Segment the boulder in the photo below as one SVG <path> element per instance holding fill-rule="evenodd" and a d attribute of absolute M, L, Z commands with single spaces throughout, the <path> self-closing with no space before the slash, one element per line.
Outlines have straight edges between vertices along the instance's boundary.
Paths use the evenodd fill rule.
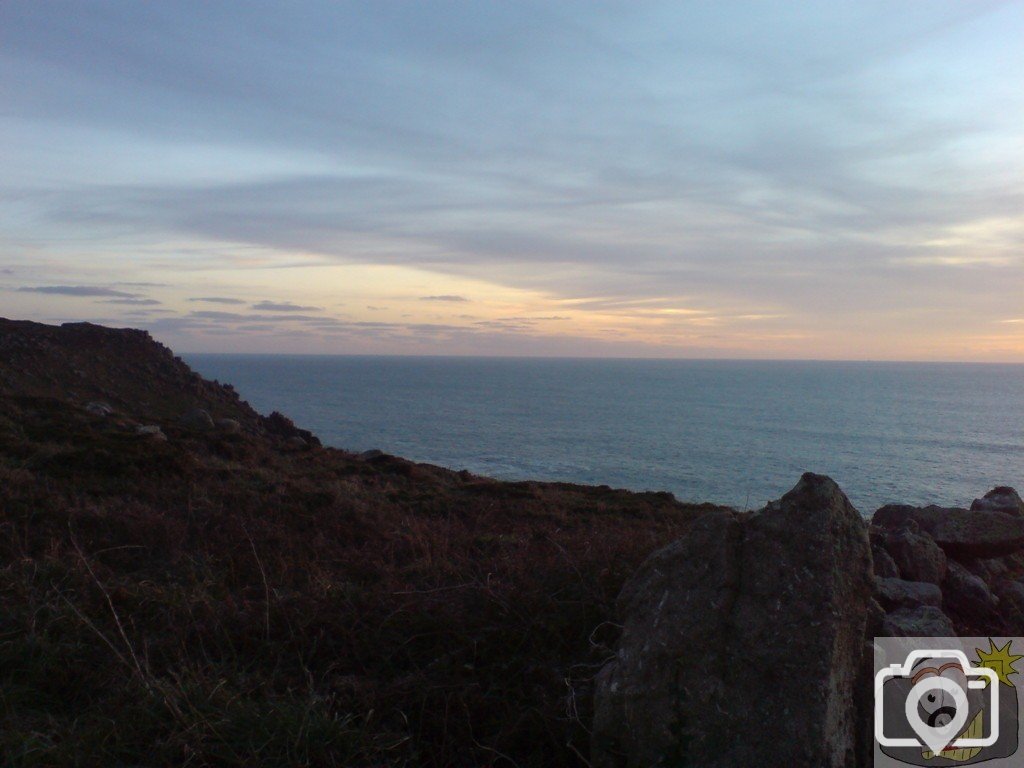
<path fill-rule="evenodd" d="M 950 620 L 940 609 L 933 606 L 924 605 L 915 607 L 901 608 L 887 614 L 882 624 L 881 636 L 890 637 L 955 637 L 956 633 Z"/>
<path fill-rule="evenodd" d="M 198 431 L 205 431 L 213 429 L 214 423 L 209 413 L 203 409 L 197 408 L 187 412 L 182 416 L 181 421 L 186 428 Z"/>
<path fill-rule="evenodd" d="M 309 446 L 306 440 L 298 436 L 293 436 L 286 439 L 283 444 L 286 449 L 295 451 L 306 450 Z"/>
<path fill-rule="evenodd" d="M 969 621 L 983 621 L 991 615 L 998 605 L 998 599 L 993 595 L 985 582 L 956 561 L 950 560 L 948 564 L 947 573 L 942 585 L 944 609 L 947 614 Z"/>
<path fill-rule="evenodd" d="M 871 524 L 892 530 L 904 528 L 912 521 L 931 537 L 947 554 L 957 558 L 989 558 L 1007 555 L 1024 550 L 1024 517 L 997 511 L 971 510 L 933 506 L 918 508 L 901 505 L 889 505 L 877 510 Z"/>
<path fill-rule="evenodd" d="M 910 581 L 928 582 L 939 585 L 945 576 L 947 559 L 944 552 L 927 534 L 914 532 L 908 528 L 888 532 L 884 540 L 886 550 L 892 558 L 901 577 Z"/>
<path fill-rule="evenodd" d="M 875 578 L 877 600 L 885 610 L 889 610 L 926 605 L 941 607 L 943 598 L 942 592 L 938 586 L 932 583 L 911 581 L 895 578 Z"/>
<path fill-rule="evenodd" d="M 102 417 L 110 416 L 114 413 L 114 409 L 107 403 L 99 401 L 94 401 L 86 404 L 85 410 L 92 415 Z"/>
<path fill-rule="evenodd" d="M 362 452 L 358 454 L 359 458 L 365 461 L 376 459 L 382 457 L 386 455 L 383 451 L 376 449 L 371 449 Z"/>
<path fill-rule="evenodd" d="M 990 491 L 982 498 L 973 500 L 970 509 L 976 511 L 992 511 L 1024 517 L 1024 503 L 1013 487 L 999 486 Z"/>
<path fill-rule="evenodd" d="M 757 513 L 711 512 L 694 523 L 686 537 L 651 555 L 622 590 L 617 606 L 624 625 L 617 654 L 595 680 L 595 714 L 592 742 L 593 765 L 597 768 L 690 764 L 709 767 L 775 765 L 855 766 L 864 733 L 855 693 L 863 682 L 862 653 L 869 608 L 874 604 L 869 543 L 865 522 L 831 479 L 806 473 L 790 493 Z"/>
<path fill-rule="evenodd" d="M 140 436 L 159 441 L 167 441 L 167 437 L 160 427 L 156 425 L 138 425 L 135 430 L 136 434 Z"/>
<path fill-rule="evenodd" d="M 955 514 L 941 516 L 928 531 L 937 544 L 952 557 L 972 557 L 989 558 L 1012 554 L 1024 550 L 1024 518 L 1000 512 L 974 511 L 959 511 Z"/>
<path fill-rule="evenodd" d="M 237 434 L 241 432 L 241 425 L 237 420 L 228 418 L 223 418 L 216 420 L 215 424 L 219 432 L 226 434 Z"/>

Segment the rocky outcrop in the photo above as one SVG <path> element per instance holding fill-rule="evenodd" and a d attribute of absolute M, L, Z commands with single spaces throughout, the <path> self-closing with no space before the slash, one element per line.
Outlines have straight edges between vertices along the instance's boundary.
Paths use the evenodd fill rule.
<path fill-rule="evenodd" d="M 856 766 L 861 724 L 854 695 L 862 668 L 865 632 L 873 591 L 870 550 L 865 522 L 831 479 L 806 473 L 792 491 L 757 513 L 713 512 L 695 523 L 686 537 L 651 556 L 623 589 L 617 605 L 624 624 L 618 654 L 596 679 L 593 763 L 597 767 L 687 764 L 706 766 L 796 765 Z M 766 712 L 771 711 L 771 740 L 765 740 Z"/>
<path fill-rule="evenodd" d="M 68 323 L 58 326 L 0 318 L 0 396 L 47 398 L 73 402 L 91 416 L 130 425 L 158 423 L 166 434 L 173 438 L 175 427 L 196 434 L 222 435 L 234 432 L 214 428 L 214 422 L 227 420 L 237 423 L 239 432 L 281 439 L 281 443 L 291 437 L 300 437 L 310 446 L 320 446 L 319 439 L 279 414 L 263 417 L 242 400 L 232 386 L 204 379 L 144 330 L 116 329 L 88 323 Z"/>

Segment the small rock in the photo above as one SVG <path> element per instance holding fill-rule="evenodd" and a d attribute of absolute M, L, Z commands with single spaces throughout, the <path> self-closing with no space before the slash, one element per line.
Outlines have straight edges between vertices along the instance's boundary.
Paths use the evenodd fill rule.
<path fill-rule="evenodd" d="M 358 454 L 359 458 L 365 461 L 367 461 L 381 457 L 386 455 L 383 451 L 376 449 L 369 449 L 371 450 L 364 451 Z"/>
<path fill-rule="evenodd" d="M 202 431 L 206 431 L 214 428 L 214 423 L 209 413 L 205 409 L 196 408 L 183 415 L 181 420 L 183 425 L 191 429 Z"/>
<path fill-rule="evenodd" d="M 901 608 L 887 614 L 882 624 L 881 636 L 894 637 L 955 637 L 956 633 L 950 619 L 938 608 L 928 605 L 909 608 Z"/>
<path fill-rule="evenodd" d="M 1016 516 L 1024 516 L 1024 503 L 1013 487 L 999 486 L 986 493 L 983 498 L 974 500 L 971 505 L 971 510 L 978 511 L 989 511 L 1000 512 Z"/>
<path fill-rule="evenodd" d="M 306 440 L 297 436 L 287 438 L 284 442 L 284 447 L 291 450 L 306 450 L 309 446 Z"/>
<path fill-rule="evenodd" d="M 942 590 L 946 612 L 952 615 L 974 621 L 986 619 L 996 608 L 999 602 L 982 579 L 969 571 L 957 561 L 949 560 L 946 576 L 942 584 Z"/>
<path fill-rule="evenodd" d="M 99 401 L 88 402 L 84 409 L 89 413 L 96 416 L 103 417 L 109 416 L 114 413 L 114 409 L 107 403 Z"/>
<path fill-rule="evenodd" d="M 942 592 L 937 585 L 927 582 L 917 582 L 894 578 L 875 578 L 876 596 L 880 604 L 888 611 L 904 608 L 910 608 L 925 605 L 936 607 L 941 607 L 943 598 Z"/>
<path fill-rule="evenodd" d="M 215 423 L 218 430 L 226 434 L 237 434 L 241 432 L 241 425 L 237 420 L 228 418 L 217 419 Z"/>
<path fill-rule="evenodd" d="M 873 562 L 873 571 L 876 576 L 888 578 L 900 578 L 899 569 L 892 557 L 884 548 L 880 543 L 873 542 L 871 547 Z"/>
<path fill-rule="evenodd" d="M 138 425 L 135 431 L 137 435 L 147 437 L 154 440 L 161 441 L 167 441 L 167 437 L 160 427 L 156 425 Z"/>
<path fill-rule="evenodd" d="M 913 532 L 907 528 L 888 533 L 885 539 L 885 548 L 894 561 L 900 575 L 906 580 L 941 584 L 946 572 L 946 556 L 940 547 L 926 534 Z"/>

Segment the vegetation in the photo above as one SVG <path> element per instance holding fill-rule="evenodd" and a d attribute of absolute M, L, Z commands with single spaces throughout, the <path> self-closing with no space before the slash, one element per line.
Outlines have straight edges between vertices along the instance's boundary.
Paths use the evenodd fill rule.
<path fill-rule="evenodd" d="M 703 508 L 680 504 L 670 496 L 557 484 L 499 482 L 386 456 L 365 460 L 340 450 L 295 445 L 255 427 L 239 434 L 188 430 L 166 415 L 156 419 L 168 441 L 135 434 L 140 415 L 121 403 L 115 416 L 92 416 L 78 401 L 9 390 L 0 394 L 0 763 L 11 766 L 100 765 L 192 766 L 586 765 L 591 680 L 608 656 L 617 634 L 612 604 L 624 580 L 650 551 L 677 537 Z"/>

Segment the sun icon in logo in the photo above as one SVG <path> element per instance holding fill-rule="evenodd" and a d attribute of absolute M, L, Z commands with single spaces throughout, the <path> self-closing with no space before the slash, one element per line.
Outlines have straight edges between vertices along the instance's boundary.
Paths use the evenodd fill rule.
<path fill-rule="evenodd" d="M 1024 655 L 1016 655 L 1011 653 L 1011 641 L 1007 641 L 1004 647 L 998 647 L 990 637 L 990 648 L 988 652 L 981 649 L 975 649 L 979 662 L 978 666 L 988 668 L 996 672 L 1001 683 L 1011 687 L 1015 687 L 1014 683 L 1010 681 L 1010 676 L 1020 672 L 1013 667 L 1013 663 L 1023 658 Z"/>

